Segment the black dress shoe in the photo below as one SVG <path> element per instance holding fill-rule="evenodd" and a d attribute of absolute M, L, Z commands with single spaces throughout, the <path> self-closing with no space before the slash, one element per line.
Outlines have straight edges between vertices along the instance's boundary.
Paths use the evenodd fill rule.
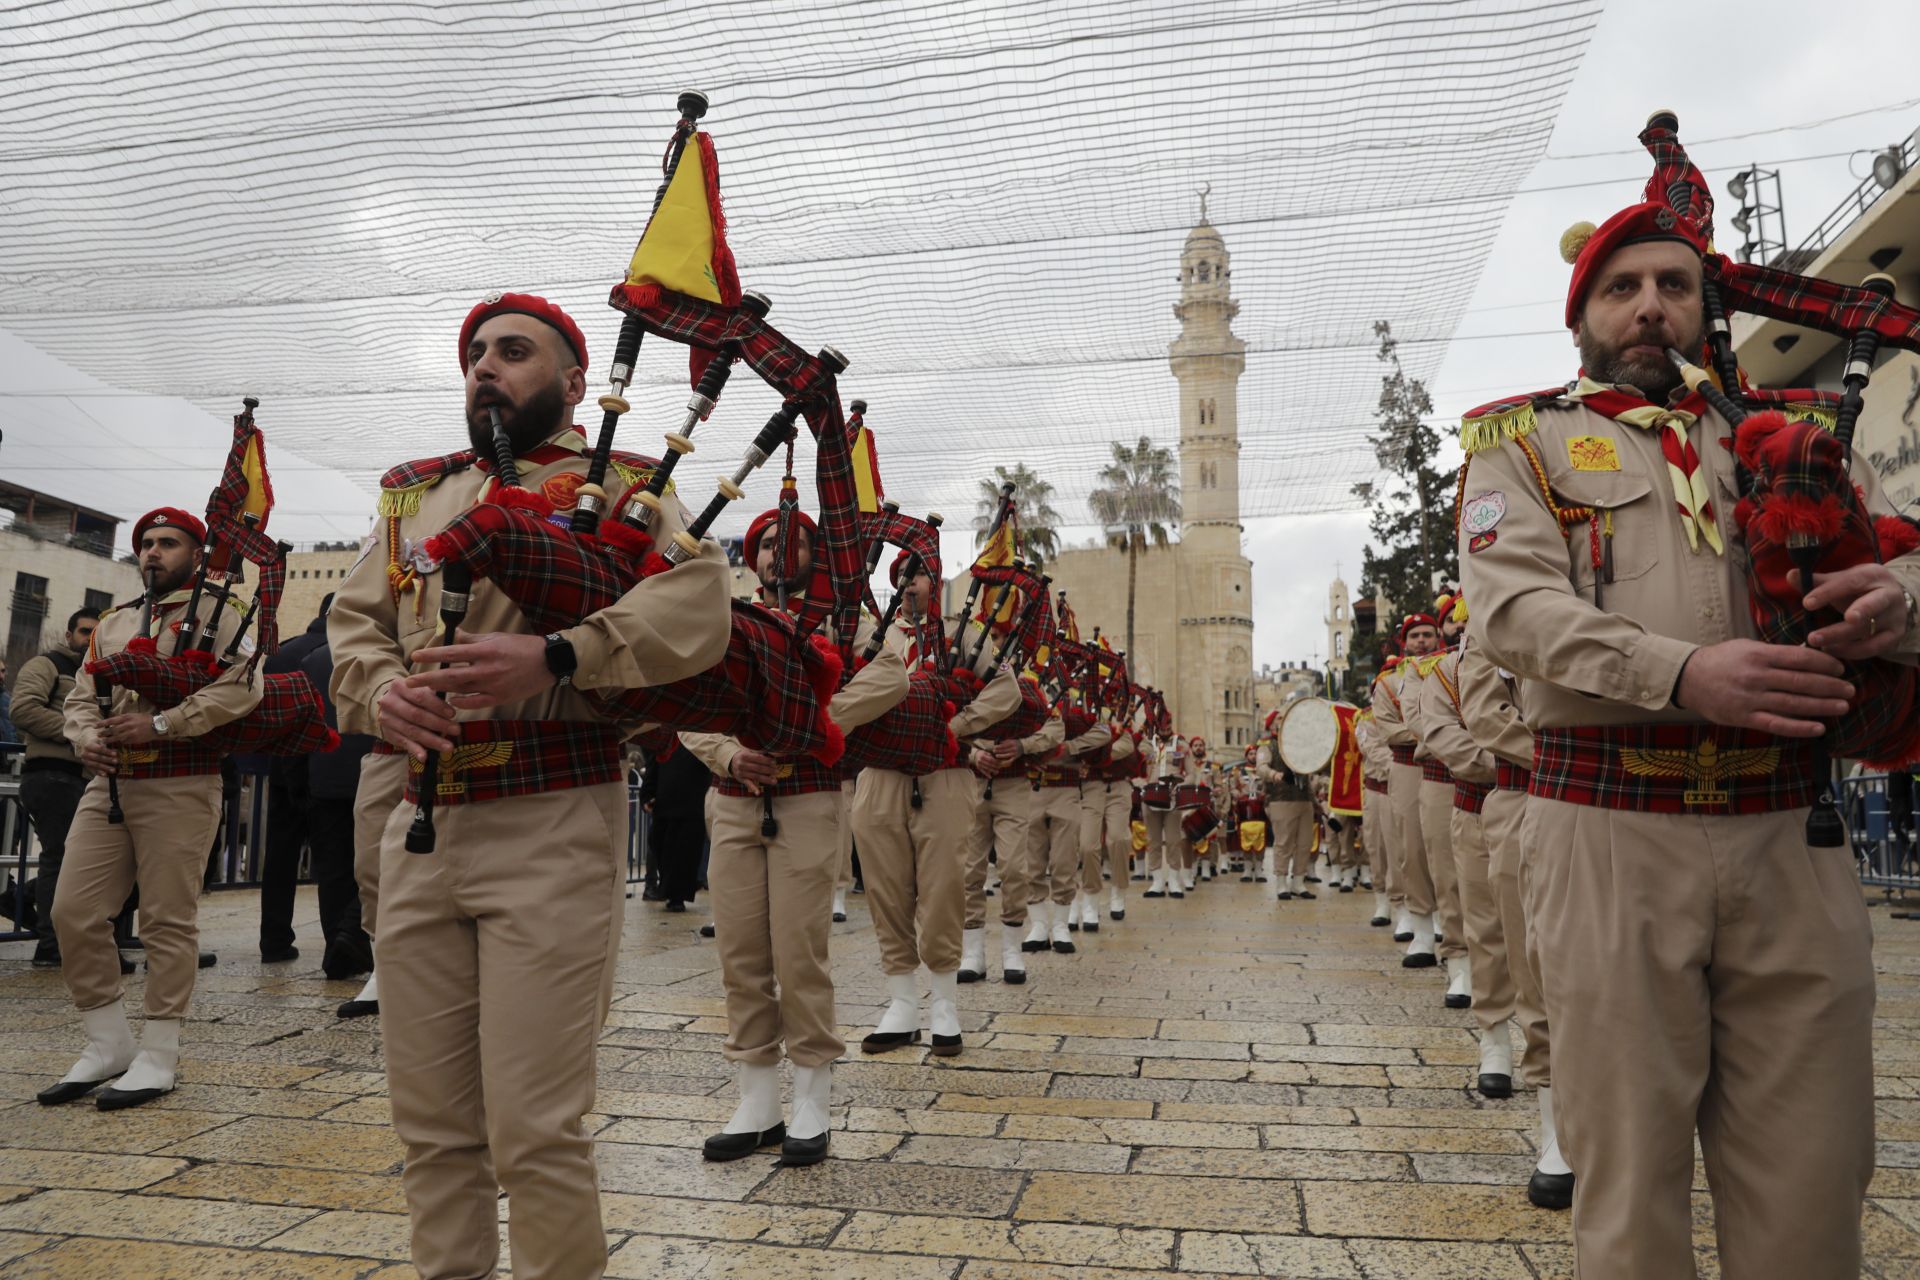
<path fill-rule="evenodd" d="M 1255 881 L 1258 883 L 1268 883 L 1268 877 L 1264 875 L 1255 876 Z"/>
<path fill-rule="evenodd" d="M 785 1142 L 786 1128 L 783 1121 L 764 1131 L 739 1133 L 723 1133 L 710 1136 L 703 1142 L 703 1158 L 710 1162 L 728 1162 L 746 1157 L 765 1147 Z"/>
<path fill-rule="evenodd" d="M 1115 921 L 1122 921 L 1125 917 L 1125 909 L 1116 909 L 1109 912 L 1110 918 Z"/>
<path fill-rule="evenodd" d="M 1322 882 L 1321 878 L 1312 875 L 1308 875 L 1303 878 L 1306 883 L 1317 884 Z"/>
<path fill-rule="evenodd" d="M 873 1054 L 882 1053 L 918 1042 L 920 1037 L 919 1029 L 908 1032 L 875 1032 L 868 1035 L 861 1041 L 861 1049 L 864 1054 Z"/>
<path fill-rule="evenodd" d="M 1374 916 L 1369 922 L 1372 927 L 1389 927 L 1391 923 L 1388 917 L 1380 916 Z"/>
<path fill-rule="evenodd" d="M 1168 896 L 1174 899 L 1184 899 L 1185 893 L 1179 890 L 1170 890 Z"/>
<path fill-rule="evenodd" d="M 1100 927 L 1097 921 L 1087 921 L 1083 927 L 1084 931 L 1090 933 L 1097 933 Z"/>
<path fill-rule="evenodd" d="M 1146 881 L 1149 877 L 1145 874 L 1135 874 L 1130 878 L 1134 881 Z"/>
<path fill-rule="evenodd" d="M 61 954 L 57 943 L 51 941 L 43 940 L 37 944 L 30 963 L 33 968 L 60 968 L 62 964 Z"/>
<path fill-rule="evenodd" d="M 1249 883 L 1253 881 L 1253 877 L 1250 875 L 1242 875 L 1240 878 L 1240 882 L 1245 883 Z"/>
<path fill-rule="evenodd" d="M 1400 931 L 1393 934 L 1393 940 L 1397 943 L 1404 943 L 1412 941 L 1414 935 L 1409 931 Z"/>
<path fill-rule="evenodd" d="M 1561 1175 L 1547 1174 L 1536 1169 L 1530 1179 L 1527 1190 L 1527 1197 L 1530 1203 L 1536 1207 L 1553 1210 L 1569 1209 L 1573 1201 L 1574 1175 L 1570 1173 Z"/>
<path fill-rule="evenodd" d="M 1043 952 L 1049 949 L 1050 944 L 1046 939 L 1036 940 L 1027 939 L 1022 942 L 1021 947 L 1022 951 L 1029 954 Z"/>
<path fill-rule="evenodd" d="M 1023 985 L 1026 981 L 1026 974 L 1024 969 L 1007 970 L 1003 968 L 1002 975 L 1003 983 L 1014 985 Z"/>
<path fill-rule="evenodd" d="M 1165 896 L 1165 891 L 1149 889 L 1142 894 L 1143 898 L 1161 898 Z"/>
<path fill-rule="evenodd" d="M 962 1036 L 958 1035 L 946 1036 L 935 1034 L 930 1037 L 930 1055 L 940 1057 L 951 1057 L 960 1055 L 963 1048 Z"/>
<path fill-rule="evenodd" d="M 698 932 L 701 937 L 712 939 L 715 935 L 715 930 L 713 924 L 709 923 L 701 926 Z"/>
<path fill-rule="evenodd" d="M 670 899 L 664 904 L 663 911 L 669 913 L 683 913 L 687 910 L 685 902 L 677 899 Z"/>
<path fill-rule="evenodd" d="M 1338 892 L 1345 894 L 1351 894 L 1354 890 L 1353 885 L 1341 884 L 1338 888 Z"/>
<path fill-rule="evenodd" d="M 132 974 L 136 969 L 135 963 L 124 956 L 119 956 L 119 964 L 120 972 L 123 976 Z"/>
<path fill-rule="evenodd" d="M 1315 893 L 1303 889 L 1294 896 L 1303 899 L 1312 900 L 1316 898 Z"/>
<path fill-rule="evenodd" d="M 956 982 L 962 984 L 974 983 L 982 980 L 984 974 L 968 969 L 959 969 L 956 974 Z"/>
<path fill-rule="evenodd" d="M 1061 954 L 1074 954 L 1076 950 L 1075 943 L 1064 941 L 1055 941 L 1051 943 L 1051 948 L 1054 953 Z"/>
<path fill-rule="evenodd" d="M 261 962 L 266 964 L 285 963 L 297 960 L 300 954 L 297 946 L 290 945 L 271 950 L 263 950 L 261 954 Z"/>
<path fill-rule="evenodd" d="M 846 922 L 848 916 L 843 912 L 836 911 L 832 913 L 832 921 L 835 923 L 841 923 Z"/>
<path fill-rule="evenodd" d="M 322 970 L 327 979 L 342 980 L 370 972 L 374 966 L 370 943 L 363 938 L 336 938 L 327 942 L 323 953 Z"/>
<path fill-rule="evenodd" d="M 207 969 L 215 966 L 218 960 L 217 953 L 202 950 L 198 955 L 198 968 Z"/>
<path fill-rule="evenodd" d="M 1444 1007 L 1451 1009 L 1463 1009 L 1470 1008 L 1472 1004 L 1471 996 L 1447 994 L 1444 998 Z"/>
<path fill-rule="evenodd" d="M 1281 901 L 1291 900 L 1296 895 L 1291 891 L 1283 890 L 1276 895 L 1277 899 Z"/>
<path fill-rule="evenodd" d="M 101 1111 L 115 1111 L 135 1107 L 170 1093 L 171 1089 L 148 1089 L 125 1090 L 109 1087 L 100 1092 L 96 1098 L 96 1108 Z"/>
<path fill-rule="evenodd" d="M 377 1015 L 379 1011 L 379 1001 L 354 999 L 344 1002 L 337 1007 L 336 1014 L 338 1018 L 346 1019 Z"/>
<path fill-rule="evenodd" d="M 1082 926 L 1078 921 L 1068 923 L 1067 927 L 1070 932 L 1079 932 Z"/>
<path fill-rule="evenodd" d="M 1510 1075 L 1482 1073 L 1478 1076 L 1477 1090 L 1481 1095 L 1490 1099 L 1503 1099 L 1513 1097 L 1512 1079 Z"/>
<path fill-rule="evenodd" d="M 1433 953 L 1414 953 L 1403 956 L 1401 963 L 1403 968 L 1415 969 L 1436 967 L 1438 963 L 1437 956 Z"/>
<path fill-rule="evenodd" d="M 779 1165 L 783 1167 L 804 1167 L 822 1162 L 828 1155 L 830 1131 L 809 1139 L 785 1138 L 782 1144 Z"/>
<path fill-rule="evenodd" d="M 35 1097 L 39 1104 L 47 1106 L 60 1105 L 84 1096 L 112 1079 L 117 1078 L 118 1074 L 93 1081 L 59 1082 L 38 1092 Z"/>

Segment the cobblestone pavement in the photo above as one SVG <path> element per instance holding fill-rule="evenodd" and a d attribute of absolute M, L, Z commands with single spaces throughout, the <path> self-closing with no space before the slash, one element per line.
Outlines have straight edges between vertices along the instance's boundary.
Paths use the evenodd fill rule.
<path fill-rule="evenodd" d="M 814 1169 L 776 1170 L 771 1155 L 703 1165 L 698 1145 L 733 1109 L 716 955 L 693 931 L 703 918 L 633 901 L 601 1067 L 597 1136 L 613 1277 L 958 1278 L 1241 1275 L 1452 1280 L 1571 1276 L 1567 1216 L 1531 1209 L 1522 1189 L 1532 1163 L 1533 1095 L 1493 1104 L 1467 1091 L 1478 1059 L 1468 1013 L 1444 1010 L 1437 971 L 1403 972 L 1386 931 L 1368 928 L 1369 894 L 1282 903 L 1236 878 L 1203 886 L 1183 902 L 1131 900 L 1127 920 L 1079 937 L 1079 954 L 1029 956 L 1029 983 L 961 987 L 965 1055 L 936 1061 L 917 1048 L 836 1067 L 834 1159 Z M 150 1280 L 409 1277 L 399 1146 L 388 1125 L 376 1019 L 337 1022 L 332 1010 L 358 987 L 320 977 L 312 890 L 301 891 L 302 959 L 270 968 L 256 962 L 257 897 L 223 892 L 205 903 L 203 940 L 221 959 L 200 977 L 178 1091 L 152 1106 L 105 1116 L 86 1104 L 43 1109 L 31 1095 L 66 1069 L 82 1043 L 57 973 L 29 970 L 25 943 L 0 948 L 0 1278 L 122 1276 Z M 1881 988 L 1878 1046 L 1881 1160 L 1865 1222 L 1872 1276 L 1920 1277 L 1920 929 L 1875 909 Z M 860 897 L 833 934 L 841 1018 L 854 1043 L 884 1003 L 874 938 Z M 1715 1275 L 1705 1194 L 1697 1196 L 1702 1275 Z"/>

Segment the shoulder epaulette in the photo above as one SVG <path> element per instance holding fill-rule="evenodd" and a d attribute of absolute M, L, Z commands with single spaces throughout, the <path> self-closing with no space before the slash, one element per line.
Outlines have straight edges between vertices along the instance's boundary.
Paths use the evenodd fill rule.
<path fill-rule="evenodd" d="M 1830 433 L 1836 429 L 1839 393 L 1806 388 L 1767 389 L 1747 387 L 1742 395 L 1744 399 L 1771 409 L 1777 409 L 1790 421 L 1812 422 Z"/>
<path fill-rule="evenodd" d="M 1506 398 L 1476 408 L 1463 415 L 1460 436 L 1462 448 L 1469 456 L 1532 433 L 1536 425 L 1536 411 L 1541 407 L 1558 401 L 1568 393 L 1565 385 L 1545 390 Z"/>
<path fill-rule="evenodd" d="M 1446 651 L 1422 657 L 1415 662 L 1415 666 L 1422 678 L 1431 675 L 1444 659 L 1448 656 Z"/>
<path fill-rule="evenodd" d="M 651 480 L 653 470 L 658 464 L 658 459 L 635 453 L 616 450 L 609 454 L 610 468 L 619 476 L 623 486 L 627 488 L 644 485 Z"/>
<path fill-rule="evenodd" d="M 379 514 L 384 517 L 411 516 L 418 513 L 422 494 L 447 476 L 469 469 L 475 463 L 471 449 L 445 455 L 417 460 L 397 465 L 383 475 L 380 482 Z"/>

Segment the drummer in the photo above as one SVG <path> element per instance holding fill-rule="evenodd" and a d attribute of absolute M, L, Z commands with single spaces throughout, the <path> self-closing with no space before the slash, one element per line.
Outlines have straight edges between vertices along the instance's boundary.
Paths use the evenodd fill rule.
<path fill-rule="evenodd" d="M 1175 808 L 1190 812 L 1211 811 L 1213 804 L 1213 797 L 1218 789 L 1218 767 L 1208 756 L 1207 742 L 1200 735 L 1194 735 L 1190 740 L 1188 783 L 1176 791 Z M 1184 816 L 1180 842 L 1183 878 L 1186 889 L 1192 890 L 1201 878 L 1214 879 L 1213 850 L 1216 846 L 1217 836 L 1208 836 L 1197 840 L 1186 833 Z"/>
<path fill-rule="evenodd" d="M 1142 789 L 1142 818 L 1146 831 L 1145 855 L 1150 878 L 1144 898 L 1184 898 L 1185 883 L 1181 870 L 1179 814 L 1173 808 L 1175 789 L 1188 781 L 1190 763 L 1186 741 L 1177 735 L 1154 739 L 1150 775 Z"/>
<path fill-rule="evenodd" d="M 1237 791 L 1234 803 L 1236 831 L 1243 859 L 1241 882 L 1268 883 L 1273 873 L 1273 854 L 1263 787 L 1258 775 L 1258 745 L 1251 742 L 1245 749 L 1243 763 L 1234 769 Z"/>
<path fill-rule="evenodd" d="M 1331 759 L 1332 737 L 1306 732 L 1318 726 L 1313 705 L 1328 706 L 1320 699 L 1300 699 L 1269 714 L 1264 726 L 1268 735 L 1256 748 L 1256 773 L 1264 789 L 1267 814 L 1272 825 L 1274 854 L 1272 861 L 1278 875 L 1277 900 L 1314 897 L 1304 879 L 1313 857 L 1315 809 L 1307 775 L 1292 768 L 1282 738 L 1285 724 L 1296 714 L 1302 715 L 1295 732 L 1296 739 L 1325 737 L 1325 761 Z M 1310 745 L 1307 752 L 1316 758 L 1322 754 L 1319 745 Z M 1295 757 L 1303 765 L 1313 762 Z"/>

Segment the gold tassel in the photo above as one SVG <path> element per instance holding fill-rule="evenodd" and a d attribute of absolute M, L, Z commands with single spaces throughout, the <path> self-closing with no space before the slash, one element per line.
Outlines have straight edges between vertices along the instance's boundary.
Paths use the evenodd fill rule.
<path fill-rule="evenodd" d="M 381 489 L 377 511 L 383 517 L 411 517 L 419 513 L 422 496 L 426 490 L 438 483 L 441 477 L 437 476 L 409 487 Z"/>
<path fill-rule="evenodd" d="M 1526 436 L 1534 431 L 1537 421 L 1533 405 L 1526 403 L 1513 408 L 1463 420 L 1460 435 L 1462 448 L 1469 456 Z"/>

